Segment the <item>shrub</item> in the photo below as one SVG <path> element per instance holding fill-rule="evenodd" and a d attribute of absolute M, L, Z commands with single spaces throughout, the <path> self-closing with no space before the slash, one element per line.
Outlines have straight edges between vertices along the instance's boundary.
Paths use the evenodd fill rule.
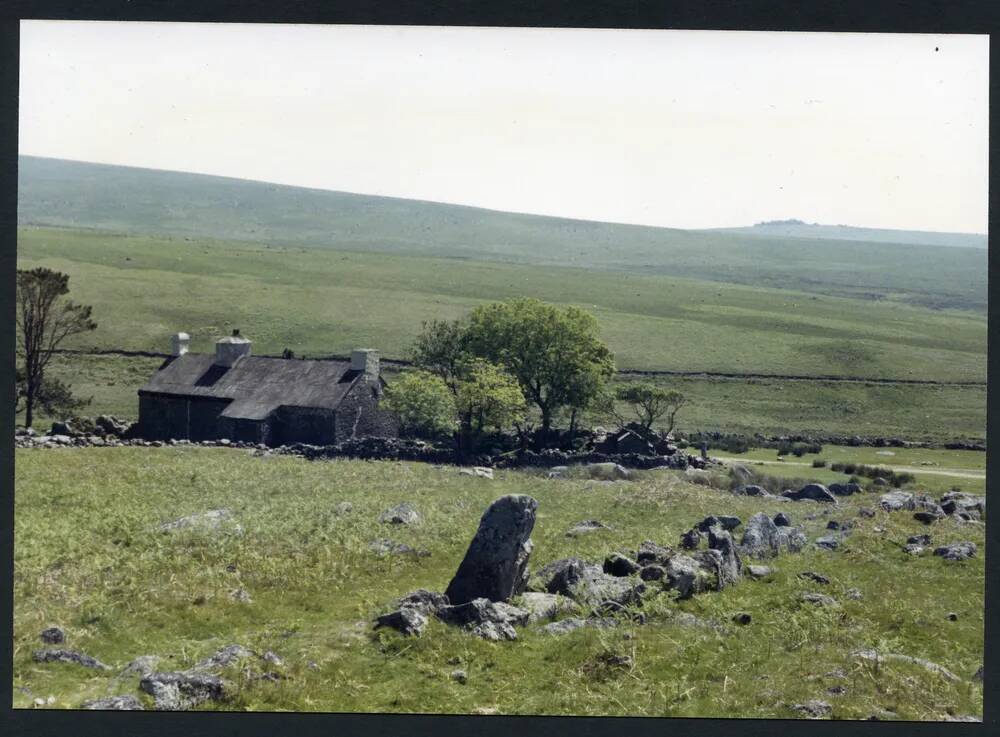
<path fill-rule="evenodd" d="M 388 386 L 382 404 L 384 408 L 399 415 L 400 426 L 404 433 L 428 436 L 439 435 L 454 430 L 456 410 L 455 399 L 444 380 L 438 376 L 425 371 L 406 372 Z"/>
<path fill-rule="evenodd" d="M 827 466 L 827 461 L 823 459 L 817 458 L 813 460 L 812 465 L 813 468 L 823 468 Z"/>

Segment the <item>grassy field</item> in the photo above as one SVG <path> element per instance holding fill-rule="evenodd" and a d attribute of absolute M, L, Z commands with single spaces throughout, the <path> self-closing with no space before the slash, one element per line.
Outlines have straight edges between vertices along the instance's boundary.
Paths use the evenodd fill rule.
<path fill-rule="evenodd" d="M 972 309 L 984 314 L 987 300 L 986 250 L 982 248 L 940 248 L 918 245 L 927 235 L 892 230 L 896 243 L 873 242 L 888 234 L 874 231 L 871 239 L 846 241 L 795 237 L 658 228 L 521 214 L 439 203 L 316 190 L 194 174 L 82 163 L 24 156 L 19 159 L 18 222 L 28 225 L 51 225 L 184 238 L 241 240 L 265 244 L 375 253 L 388 253 L 616 271 L 634 274 L 656 274 L 874 300 L 900 301 L 929 307 Z"/>
<path fill-rule="evenodd" d="M 949 441 L 958 438 L 985 439 L 986 415 L 986 388 L 948 385 L 913 386 L 833 382 L 816 382 L 752 379 L 721 379 L 670 377 L 656 380 L 685 394 L 691 401 L 678 416 L 678 430 L 689 432 L 701 430 L 752 434 L 817 433 L 909 438 L 914 440 Z M 106 413 L 133 420 L 137 419 L 137 389 L 151 376 L 163 359 L 109 355 L 56 355 L 51 368 L 54 376 L 72 384 L 80 397 L 93 397 L 93 403 L 82 412 L 89 415 Z M 35 428 L 47 430 L 51 419 L 41 417 Z M 390 382 L 394 373 L 386 372 Z M 612 423 L 611 417 L 600 421 Z"/>
<path fill-rule="evenodd" d="M 726 461 L 744 464 L 771 476 L 796 478 L 807 477 L 825 484 L 836 482 L 846 483 L 851 475 L 830 470 L 833 463 L 841 462 L 885 467 L 914 475 L 919 488 L 938 495 L 954 489 L 978 495 L 986 495 L 985 475 L 986 452 L 918 448 L 912 449 L 895 448 L 887 449 L 837 446 L 827 445 L 820 454 L 806 454 L 799 458 L 792 455 L 778 456 L 774 449 L 756 449 L 734 456 L 721 451 L 709 454 Z M 820 468 L 811 467 L 814 459 L 827 460 L 827 466 Z"/>
<path fill-rule="evenodd" d="M 239 326 L 260 352 L 275 353 L 288 346 L 301 355 L 344 353 L 361 344 L 377 346 L 388 357 L 403 356 L 424 320 L 458 317 L 482 302 L 523 295 L 584 307 L 597 315 L 604 339 L 616 354 L 619 368 L 928 380 L 944 382 L 986 382 L 986 319 L 984 313 L 933 311 L 890 302 L 867 302 L 791 291 L 730 285 L 672 277 L 353 252 L 301 249 L 255 244 L 114 236 L 47 229 L 20 229 L 19 266 L 47 266 L 70 274 L 74 299 L 92 305 L 100 329 L 81 338 L 76 345 L 165 351 L 171 333 L 184 329 L 193 335 L 192 350 L 210 350 L 213 340 Z"/>
<path fill-rule="evenodd" d="M 833 718 L 859 719 L 884 709 L 908 721 L 982 714 L 982 685 L 970 678 L 982 662 L 984 556 L 953 565 L 930 555 L 910 557 L 897 547 L 909 535 L 929 531 L 906 514 L 857 517 L 857 505 L 874 506 L 870 495 L 845 500 L 829 513 L 810 503 L 774 504 L 689 484 L 676 472 L 641 473 L 636 481 L 612 483 L 548 479 L 525 472 L 497 472 L 496 481 L 460 476 L 455 468 L 408 463 L 312 462 L 218 448 L 18 450 L 16 460 L 14 707 L 53 695 L 58 708 L 75 708 L 82 700 L 117 693 L 139 695 L 136 677 L 118 678 L 119 669 L 138 655 L 160 655 L 163 669 L 181 669 L 231 643 L 276 652 L 285 662 L 280 681 L 259 681 L 231 670 L 232 697 L 215 709 L 749 717 L 795 717 L 789 705 L 817 698 L 833 704 Z M 442 591 L 453 574 L 486 506 L 498 496 L 512 492 L 532 494 L 539 502 L 532 568 L 571 554 L 596 560 L 649 539 L 675 546 L 680 533 L 709 513 L 731 513 L 747 520 L 755 511 L 786 511 L 814 539 L 829 519 L 854 520 L 858 526 L 837 553 L 813 549 L 777 558 L 773 576 L 678 603 L 663 593 L 644 604 L 648 623 L 548 637 L 525 628 L 516 642 L 491 644 L 434 622 L 419 640 L 371 630 L 372 618 L 416 586 Z M 30 660 L 42 628 L 56 623 L 67 630 L 67 644 L 114 666 L 108 673 Z M 156 526 L 183 515 L 225 506 L 232 510 L 243 534 L 198 532 L 158 533 Z M 930 659 L 959 675 L 955 683 L 918 666 L 858 660 L 850 651 L 865 647 Z M 376 521 L 380 511 L 404 500 L 413 503 L 424 517 L 419 526 L 389 529 Z M 431 552 L 426 558 L 379 558 L 367 549 L 371 539 L 389 537 Z M 983 545 L 982 528 L 958 528 L 949 520 L 930 529 L 937 544 L 966 539 Z M 566 538 L 565 530 L 585 518 L 599 519 L 612 529 L 582 538 Z M 838 609 L 813 608 L 796 600 L 801 592 L 818 590 L 841 601 Z M 721 631 L 682 623 L 679 612 L 722 623 Z M 822 588 L 796 576 L 809 569 L 831 578 Z M 729 620 L 737 612 L 750 612 L 752 624 L 739 628 Z M 228 592 L 245 588 L 253 603 L 234 602 Z M 456 667 L 469 673 L 464 685 L 448 678 Z M 632 658 L 625 668 L 607 664 L 617 654 Z M 860 602 L 845 597 L 849 587 L 863 592 Z M 337 515 L 336 506 L 346 500 L 354 509 Z"/>

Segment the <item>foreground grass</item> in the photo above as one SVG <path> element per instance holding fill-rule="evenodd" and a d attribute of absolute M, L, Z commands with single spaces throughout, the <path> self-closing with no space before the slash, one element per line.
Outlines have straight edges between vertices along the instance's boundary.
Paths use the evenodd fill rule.
<path fill-rule="evenodd" d="M 788 705 L 816 697 L 832 703 L 834 718 L 862 718 L 886 708 L 902 719 L 943 719 L 947 714 L 982 714 L 982 686 L 969 678 L 982 661 L 984 556 L 952 566 L 932 556 L 912 558 L 897 547 L 909 535 L 928 531 L 905 514 L 857 518 L 856 505 L 874 506 L 870 496 L 825 511 L 810 503 L 769 504 L 694 485 L 675 472 L 649 472 L 633 482 L 552 481 L 531 473 L 498 471 L 494 481 L 461 476 L 455 468 L 409 463 L 313 462 L 281 457 L 250 457 L 242 451 L 198 448 L 17 450 L 15 547 L 14 695 L 16 708 L 52 694 L 58 707 L 74 708 L 84 699 L 116 693 L 137 693 L 137 678 L 116 678 L 117 670 L 139 654 L 160 655 L 163 669 L 182 668 L 232 642 L 280 654 L 286 679 L 271 683 L 229 674 L 239 688 L 222 709 L 539 714 L 792 717 Z M 487 504 L 504 493 L 529 493 L 539 500 L 532 568 L 568 555 L 599 559 L 612 550 L 634 548 L 645 538 L 674 545 L 680 533 L 708 513 L 788 512 L 815 538 L 829 518 L 856 520 L 857 528 L 835 554 L 815 549 L 777 559 L 775 576 L 679 603 L 662 594 L 646 604 L 648 623 L 548 638 L 526 628 L 516 642 L 491 644 L 433 622 L 421 639 L 407 639 L 390 632 L 370 633 L 371 620 L 398 596 L 419 586 L 441 591 L 448 584 Z M 108 675 L 65 664 L 39 665 L 30 660 L 41 630 L 52 623 L 66 627 L 69 647 L 82 650 L 117 668 Z M 232 509 L 244 534 L 156 533 L 161 522 L 222 506 Z M 918 667 L 858 660 L 849 653 L 862 646 L 931 659 L 961 676 L 956 684 Z M 393 529 L 376 521 L 380 511 L 405 499 L 421 510 L 422 525 Z M 367 549 L 370 541 L 385 536 L 431 552 L 428 558 L 379 558 Z M 949 520 L 930 529 L 937 543 L 968 539 L 983 545 L 982 528 L 958 528 Z M 841 601 L 839 610 L 816 609 L 797 602 L 799 592 L 819 589 Z M 566 529 L 590 517 L 613 528 L 589 537 L 567 538 Z M 724 623 L 723 631 L 681 625 L 674 616 L 681 610 Z M 821 572 L 833 582 L 820 589 L 795 575 L 804 569 Z M 751 625 L 738 629 L 729 619 L 739 610 L 752 614 Z M 608 667 L 607 654 L 630 655 L 630 667 Z M 254 599 L 250 604 L 233 601 L 228 592 L 242 586 Z M 468 671 L 467 685 L 448 677 L 456 667 Z M 864 593 L 860 602 L 845 597 L 852 586 Z M 340 515 L 335 507 L 347 500 L 354 508 Z M 844 685 L 844 695 L 829 696 L 826 689 Z"/>

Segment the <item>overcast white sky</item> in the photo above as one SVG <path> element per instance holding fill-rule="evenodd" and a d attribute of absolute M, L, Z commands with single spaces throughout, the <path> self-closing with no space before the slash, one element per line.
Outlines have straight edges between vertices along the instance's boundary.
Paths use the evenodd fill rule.
<path fill-rule="evenodd" d="M 986 232 L 988 164 L 988 36 L 971 36 L 205 24 L 25 21 L 21 25 L 20 152 L 26 154 L 214 174 L 337 190 L 476 205 L 504 210 L 688 228 L 740 225 L 780 218 L 875 227 Z"/>

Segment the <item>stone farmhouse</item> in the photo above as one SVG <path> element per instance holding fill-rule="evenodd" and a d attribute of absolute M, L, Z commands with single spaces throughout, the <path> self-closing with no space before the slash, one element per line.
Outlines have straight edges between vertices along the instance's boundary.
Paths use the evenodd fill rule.
<path fill-rule="evenodd" d="M 139 435 L 150 440 L 186 439 L 194 441 L 226 439 L 276 446 L 299 442 L 330 446 L 354 437 L 377 436 L 390 437 L 398 435 L 398 425 L 394 415 L 378 408 L 386 383 L 381 376 L 378 352 L 371 349 L 354 349 L 349 361 L 319 360 L 252 356 L 252 343 L 234 330 L 232 335 L 217 341 L 215 354 L 188 353 L 190 335 L 181 332 L 172 337 L 172 353 L 139 391 Z"/>

